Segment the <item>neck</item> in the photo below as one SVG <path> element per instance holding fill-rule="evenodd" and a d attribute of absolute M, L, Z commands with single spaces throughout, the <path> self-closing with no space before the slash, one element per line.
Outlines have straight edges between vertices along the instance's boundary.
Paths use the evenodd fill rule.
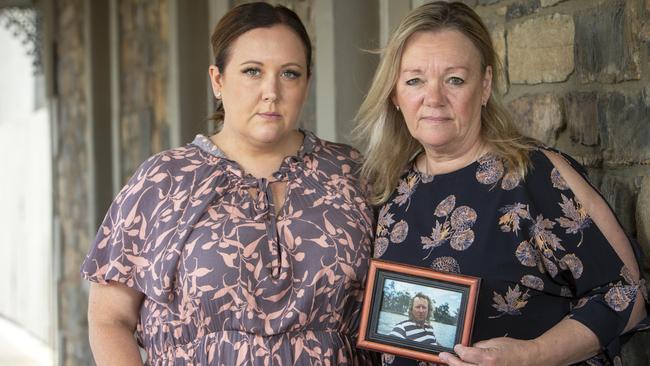
<path fill-rule="evenodd" d="M 488 151 L 488 147 L 481 139 L 477 139 L 473 144 L 452 150 L 453 151 L 447 151 L 429 147 L 424 147 L 424 154 L 416 161 L 417 169 L 430 175 L 435 175 L 449 173 L 460 169 L 474 162 L 481 156 Z"/>
<path fill-rule="evenodd" d="M 281 140 L 270 143 L 255 143 L 232 131 L 225 129 L 211 137 L 212 142 L 230 159 L 235 161 L 248 173 L 258 178 L 270 178 L 272 174 L 278 170 L 285 157 L 296 154 L 302 143 L 304 136 L 297 130 L 293 131 L 282 138 Z"/>

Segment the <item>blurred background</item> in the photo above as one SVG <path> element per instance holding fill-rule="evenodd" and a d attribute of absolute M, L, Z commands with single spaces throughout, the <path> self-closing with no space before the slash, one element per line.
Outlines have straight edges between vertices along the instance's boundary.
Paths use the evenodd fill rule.
<path fill-rule="evenodd" d="M 195 134 L 215 131 L 207 119 L 214 105 L 208 85 L 207 68 L 212 59 L 209 40 L 212 28 L 228 9 L 242 1 L 187 0 L 0 0 L 0 147 L 0 250 L 0 365 L 93 365 L 87 338 L 86 308 L 88 284 L 79 277 L 79 268 L 111 200 L 139 164 L 153 153 L 190 142 Z M 604 194 L 629 234 L 650 254 L 650 0 L 463 0 L 485 19 L 504 65 L 509 86 L 502 85 L 504 98 L 524 132 L 574 156 L 587 167 L 593 184 Z M 411 9 L 425 2 L 413 0 L 271 0 L 294 9 L 305 23 L 315 45 L 314 71 L 309 100 L 303 112 L 301 125 L 325 139 L 348 143 L 352 120 L 377 65 L 377 56 L 363 51 L 381 47 L 396 24 Z M 650 365 L 650 337 L 647 332 L 635 335 L 625 349 L 626 365 Z M 650 270 L 650 258 L 643 262 L 646 279 Z"/>

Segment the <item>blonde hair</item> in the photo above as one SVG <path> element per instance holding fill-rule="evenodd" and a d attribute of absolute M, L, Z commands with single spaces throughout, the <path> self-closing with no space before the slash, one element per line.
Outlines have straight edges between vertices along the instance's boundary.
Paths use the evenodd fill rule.
<path fill-rule="evenodd" d="M 354 138 L 365 146 L 365 161 L 361 170 L 362 177 L 372 184 L 374 190 L 370 201 L 374 204 L 380 204 L 388 200 L 396 186 L 407 163 L 423 149 L 420 143 L 410 135 L 402 116 L 390 100 L 397 81 L 404 46 L 411 35 L 421 31 L 437 31 L 451 29 L 459 31 L 471 40 L 481 55 L 481 67 L 483 74 L 489 65 L 493 71 L 492 94 L 481 113 L 481 136 L 495 154 L 505 160 L 507 168 L 525 177 L 529 163 L 528 151 L 538 145 L 535 141 L 522 135 L 518 130 L 509 114 L 499 100 L 497 88 L 501 74 L 502 67 L 494 48 L 488 31 L 481 19 L 471 8 L 462 3 L 438 1 L 420 6 L 409 13 L 402 21 L 381 53 L 382 56 L 371 86 L 356 116 L 357 125 L 354 131 Z"/>

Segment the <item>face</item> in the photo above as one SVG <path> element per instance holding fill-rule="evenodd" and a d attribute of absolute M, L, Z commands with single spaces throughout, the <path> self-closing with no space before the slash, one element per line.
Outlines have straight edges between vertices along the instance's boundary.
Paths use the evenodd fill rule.
<path fill-rule="evenodd" d="M 413 314 L 414 319 L 418 322 L 423 322 L 426 320 L 428 312 L 428 303 L 426 299 L 418 297 L 416 297 L 413 302 L 412 314 Z"/>
<path fill-rule="evenodd" d="M 400 108 L 410 134 L 428 150 L 451 154 L 467 150 L 479 141 L 481 124 L 481 106 L 489 99 L 492 75 L 491 68 L 487 67 L 484 73 L 481 69 L 481 57 L 479 51 L 467 37 L 457 30 L 441 30 L 416 32 L 406 42 L 403 53 L 397 82 L 393 94 L 392 102 Z"/>
<path fill-rule="evenodd" d="M 300 112 L 308 90 L 307 63 L 304 47 L 299 37 L 289 28 L 283 25 L 277 25 L 269 28 L 257 28 L 244 33 L 231 44 L 225 70 L 220 70 L 215 66 L 211 66 L 209 70 L 213 90 L 217 98 L 221 97 L 225 113 L 222 131 L 232 136 L 241 137 L 252 143 L 261 145 L 282 142 L 296 127 Z"/>

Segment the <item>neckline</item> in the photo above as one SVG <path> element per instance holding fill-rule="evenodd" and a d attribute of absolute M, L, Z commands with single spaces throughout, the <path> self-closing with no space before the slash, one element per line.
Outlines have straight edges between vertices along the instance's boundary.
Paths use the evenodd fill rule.
<path fill-rule="evenodd" d="M 203 151 L 213 156 L 231 161 L 236 161 L 229 157 L 216 145 L 212 141 L 208 136 L 201 134 L 197 134 L 191 144 L 192 144 L 198 147 Z M 301 145 L 296 154 L 285 156 L 283 160 L 290 158 L 296 158 L 301 160 L 304 156 L 313 152 L 317 142 L 316 136 L 310 131 L 300 128 L 297 130 L 302 133 L 304 137 Z"/>
<path fill-rule="evenodd" d="M 456 170 L 445 173 L 437 174 L 427 174 L 426 172 L 419 170 L 416 164 L 417 157 L 421 154 L 416 155 L 410 162 L 410 170 L 419 176 L 424 183 L 430 182 L 437 178 L 459 174 L 467 170 L 476 169 L 477 165 L 490 159 L 497 158 L 497 155 L 492 152 L 488 151 L 471 162 L 467 165 Z"/>

